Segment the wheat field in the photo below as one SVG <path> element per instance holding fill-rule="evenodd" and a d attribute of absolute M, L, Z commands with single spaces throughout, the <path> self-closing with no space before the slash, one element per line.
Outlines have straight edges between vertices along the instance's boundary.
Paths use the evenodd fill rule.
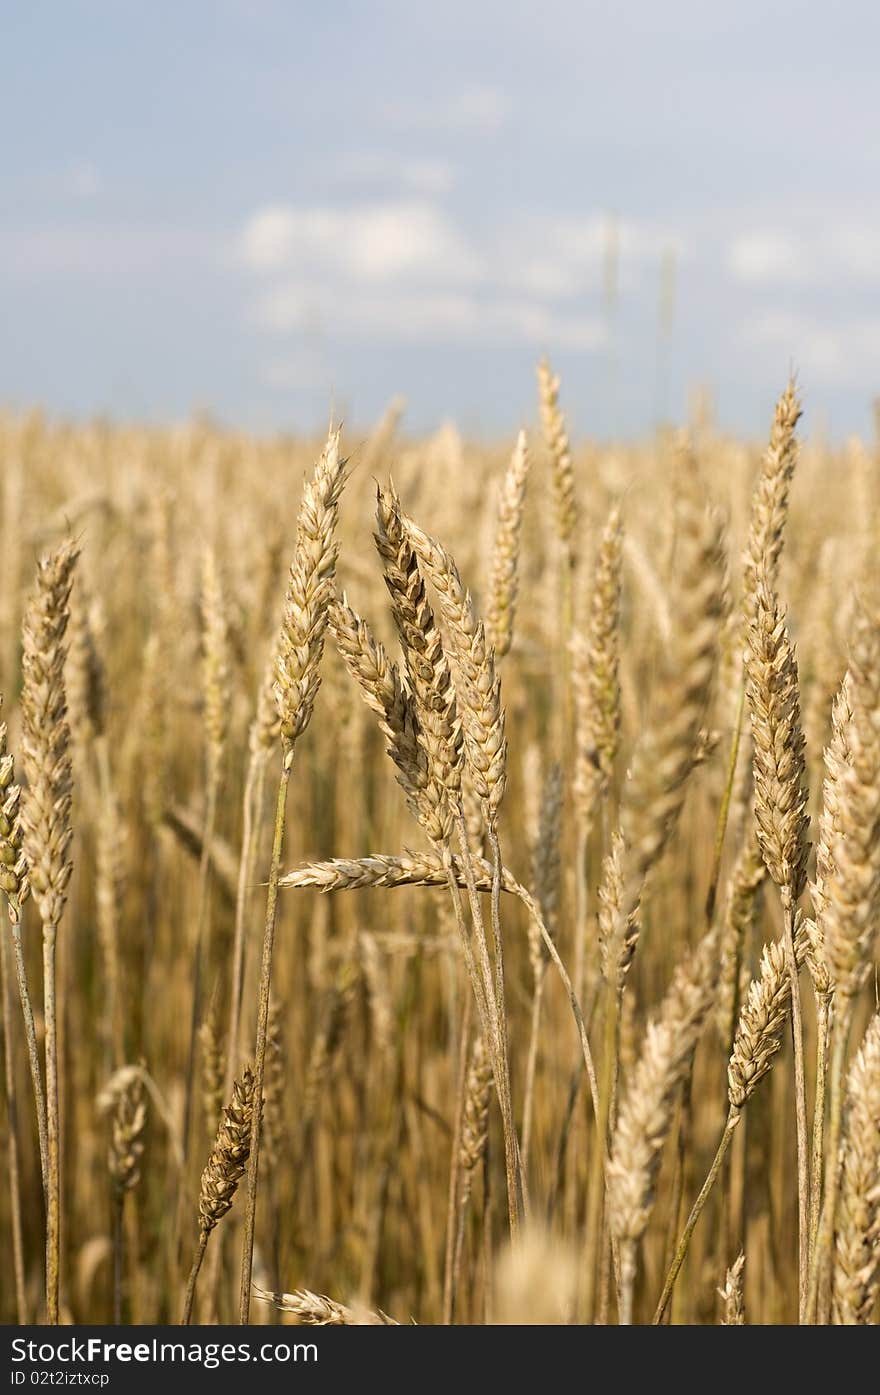
<path fill-rule="evenodd" d="M 876 442 L 812 440 L 801 419 L 800 384 L 784 386 L 762 443 L 725 437 L 704 408 L 683 430 L 616 447 L 569 441 L 563 385 L 543 361 L 519 439 L 479 445 L 447 425 L 426 441 L 410 438 L 399 400 L 366 435 L 332 424 L 326 439 L 256 439 L 200 421 L 168 429 L 59 424 L 36 414 L 0 419 L 0 686 L 2 690 L 3 1052 L 2 1321 L 401 1323 L 876 1323 L 880 1283 L 880 1050 L 875 941 L 880 911 L 880 453 Z"/>

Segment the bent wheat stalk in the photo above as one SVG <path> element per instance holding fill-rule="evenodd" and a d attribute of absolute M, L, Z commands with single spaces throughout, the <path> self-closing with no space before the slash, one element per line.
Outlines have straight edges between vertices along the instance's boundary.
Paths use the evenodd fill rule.
<path fill-rule="evenodd" d="M 449 856 L 448 872 L 442 854 L 371 855 L 361 859 L 341 859 L 304 864 L 279 879 L 279 888 L 315 886 L 325 893 L 374 886 L 390 888 L 413 885 L 442 886 L 451 883 L 457 888 L 465 885 L 465 875 L 460 859 Z M 501 885 L 504 890 L 514 895 L 523 903 L 539 932 L 546 952 L 556 968 L 569 1001 L 579 1038 L 595 1117 L 600 1117 L 598 1082 L 584 1016 L 570 976 L 546 925 L 539 905 L 531 894 L 506 868 L 502 868 Z M 492 868 L 486 859 L 474 858 L 477 872 L 474 883 L 483 891 L 492 891 Z"/>

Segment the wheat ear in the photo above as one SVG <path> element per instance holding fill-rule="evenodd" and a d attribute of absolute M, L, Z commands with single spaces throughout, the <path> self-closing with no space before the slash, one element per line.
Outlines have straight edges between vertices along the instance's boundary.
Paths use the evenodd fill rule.
<path fill-rule="evenodd" d="M 498 840 L 498 812 L 507 782 L 505 720 L 493 651 L 487 644 L 485 630 L 451 553 L 408 518 L 404 518 L 404 528 L 423 569 L 436 592 L 447 631 L 457 682 L 457 708 L 461 720 L 466 770 L 470 787 L 479 800 L 493 856 L 494 877 L 491 905 L 494 964 L 494 994 L 497 1016 L 498 1057 L 502 1076 L 502 1108 L 508 1115 L 505 1126 L 505 1143 L 511 1175 L 519 1174 L 519 1188 L 526 1188 L 517 1160 L 510 1101 L 509 1060 L 500 903 L 501 852 Z M 462 818 L 457 819 L 463 858 L 471 858 Z M 475 913 L 475 926 L 481 951 L 484 932 Z"/>
<path fill-rule="evenodd" d="M 671 1129 L 676 1095 L 688 1074 L 706 1016 L 712 1007 L 717 979 L 717 934 L 709 931 L 694 954 L 689 952 L 677 969 L 669 989 L 654 1020 L 648 1026 L 638 1064 L 619 1112 L 608 1167 L 608 1200 L 611 1231 L 620 1246 L 621 1324 L 632 1323 L 637 1245 L 649 1222 L 662 1150 Z"/>
<path fill-rule="evenodd" d="M 834 1019 L 829 1080 L 830 1100 L 822 1213 L 810 1278 L 810 1316 L 826 1322 L 830 1305 L 830 1269 L 834 1219 L 836 1213 L 845 1061 L 856 996 L 868 975 L 880 914 L 880 628 L 876 616 L 860 602 L 854 611 L 849 668 L 851 711 L 849 726 L 850 761 L 835 788 L 835 830 L 830 841 L 829 867 L 823 882 L 820 928 L 828 969 L 834 986 Z"/>
<path fill-rule="evenodd" d="M 762 578 L 755 596 L 755 610 L 749 626 L 746 660 L 746 688 L 751 717 L 755 792 L 754 807 L 759 845 L 770 876 L 777 885 L 782 900 L 784 939 L 791 986 L 791 1019 L 794 1055 L 797 1144 L 799 1239 L 799 1309 L 801 1321 L 805 1320 L 809 1261 L 809 1164 L 802 1014 L 798 967 L 794 944 L 796 905 L 806 885 L 806 866 L 810 848 L 805 765 L 805 743 L 801 727 L 797 664 L 784 619 L 775 594 Z"/>
<path fill-rule="evenodd" d="M 575 631 L 572 640 L 571 682 L 574 720 L 574 766 L 572 792 L 576 827 L 574 980 L 579 995 L 583 992 L 585 968 L 588 911 L 587 866 L 589 840 L 597 806 L 609 788 L 618 751 L 621 720 L 619 673 L 620 620 L 623 531 L 620 509 L 615 504 L 606 523 L 596 557 L 587 629 Z"/>
<path fill-rule="evenodd" d="M 579 514 L 575 493 L 573 460 L 564 416 L 559 405 L 560 378 L 554 373 L 545 357 L 539 362 L 537 370 L 540 414 L 545 441 L 551 458 L 551 475 L 557 534 L 563 549 L 568 570 L 573 568 L 576 560 L 576 536 Z"/>
<path fill-rule="evenodd" d="M 525 505 L 526 489 L 530 463 L 525 432 L 520 431 L 499 495 L 495 538 L 490 561 L 486 615 L 487 637 L 498 661 L 508 654 L 512 645 L 519 587 L 518 581 L 520 538 Z"/>
<path fill-rule="evenodd" d="M 781 1046 L 791 1004 L 791 983 L 784 940 L 777 940 L 763 948 L 758 976 L 752 980 L 740 1014 L 728 1067 L 728 1114 L 714 1160 L 688 1217 L 666 1277 L 654 1319 L 656 1325 L 662 1321 L 690 1243 L 690 1239 L 719 1175 L 743 1109 L 760 1081 L 769 1071 Z M 807 938 L 798 916 L 795 922 L 795 952 L 798 965 L 802 964 L 807 951 Z"/>
<path fill-rule="evenodd" d="M 723 1306 L 722 1325 L 745 1325 L 743 1293 L 743 1276 L 745 1256 L 742 1252 L 726 1272 L 724 1285 L 719 1291 Z"/>
<path fill-rule="evenodd" d="M 224 1108 L 214 1145 L 202 1175 L 199 1199 L 199 1239 L 184 1298 L 182 1325 L 188 1325 L 191 1317 L 196 1284 L 210 1235 L 231 1207 L 250 1155 L 254 1114 L 260 1115 L 257 1100 L 255 1077 L 247 1066 L 234 1084 L 229 1105 Z"/>
<path fill-rule="evenodd" d="M 461 1267 L 461 1260 L 467 1212 L 475 1177 L 484 1159 L 488 1144 L 489 1112 L 493 1075 L 491 1054 L 483 1037 L 478 1034 L 474 1040 L 464 1086 L 459 1134 L 454 1161 L 454 1183 L 456 1192 L 455 1219 L 446 1310 L 446 1321 L 452 1323 Z"/>
<path fill-rule="evenodd" d="M 746 627 L 756 619 L 758 592 L 763 581 L 772 590 L 776 586 L 784 539 L 785 524 L 788 516 L 790 487 L 798 459 L 798 444 L 795 432 L 802 413 L 795 384 L 791 379 L 777 402 L 768 445 L 753 496 L 744 566 L 743 615 Z"/>
<path fill-rule="evenodd" d="M 59 1321 L 61 1169 L 59 1113 L 59 1075 L 56 986 L 56 941 L 72 867 L 68 855 L 72 834 L 70 819 L 72 776 L 64 687 L 65 637 L 69 616 L 69 600 L 78 550 L 70 540 L 38 564 L 36 584 L 23 620 L 21 759 L 27 784 L 21 802 L 22 848 L 28 863 L 31 892 L 39 908 L 43 930 L 43 969 L 46 1081 L 47 1163 L 46 1274 L 47 1319 L 51 1325 Z"/>
<path fill-rule="evenodd" d="M 452 558 L 402 515 L 398 497 L 392 487 L 378 496 L 376 540 L 414 698 L 419 735 L 429 770 L 428 788 L 436 792 L 441 839 L 434 840 L 450 859 L 450 834 L 454 828 L 460 841 L 479 969 L 477 974 L 458 902 L 458 889 L 452 876 L 449 885 L 466 961 L 481 1018 L 481 1026 L 492 1048 L 505 1145 L 510 1232 L 517 1230 L 522 1183 L 511 1101 L 504 1003 L 500 926 L 496 921 L 497 894 L 492 899 L 496 963 L 493 969 L 480 903 L 473 877 L 461 799 L 463 756 L 467 749 L 471 776 L 487 793 L 486 806 L 493 811 L 503 790 L 504 759 L 503 722 L 491 654 L 486 651 L 483 626 L 477 619 Z M 466 696 L 459 705 L 442 639 L 426 594 L 422 568 L 430 575 L 450 630 Z M 468 690 L 468 674 L 474 679 Z"/>
<path fill-rule="evenodd" d="M 777 583 L 789 503 L 789 492 L 798 458 L 798 443 L 795 433 L 802 412 L 794 384 L 791 380 L 776 404 L 769 440 L 752 498 L 744 566 L 740 624 L 745 648 L 748 626 L 754 618 L 758 585 L 762 578 L 773 590 Z M 744 667 L 738 682 L 739 691 L 728 759 L 728 777 L 717 820 L 709 887 L 707 894 L 707 922 L 713 918 L 732 794 L 738 767 L 745 709 L 745 672 Z"/>
<path fill-rule="evenodd" d="M 146 1091 L 143 1076 L 139 1067 L 120 1067 L 99 1099 L 99 1105 L 109 1113 L 111 1131 L 108 1152 L 108 1168 L 111 1185 L 114 1269 L 113 1300 L 113 1320 L 116 1325 L 122 1322 L 123 1277 L 124 1269 L 123 1226 L 125 1196 L 138 1186 L 144 1149 L 147 1118 Z"/>
<path fill-rule="evenodd" d="M 588 624 L 585 631 L 576 633 L 573 643 L 572 681 L 574 694 L 576 726 L 575 766 L 572 787 L 576 811 L 582 824 L 589 829 L 596 803 L 611 781 L 618 749 L 621 718 L 619 667 L 621 584 L 623 549 L 623 526 L 620 508 L 615 504 L 605 525 L 596 557 Z"/>
<path fill-rule="evenodd" d="M 866 1325 L 871 1322 L 880 1286 L 880 1014 L 874 1014 L 860 1048 L 849 1068 L 841 1153 L 841 1176 L 835 1234 L 832 1285 L 832 1319 L 835 1324 Z"/>
<path fill-rule="evenodd" d="M 649 725 L 633 756 L 632 773 L 623 790 L 620 825 L 624 846 L 623 877 L 615 939 L 619 947 L 633 934 L 634 916 L 647 876 L 660 859 L 677 826 L 712 691 L 717 663 L 717 631 L 724 609 L 726 574 L 721 523 L 716 513 L 705 506 L 695 460 L 684 455 L 685 485 L 678 509 L 678 550 L 672 632 Z"/>
<path fill-rule="evenodd" d="M 292 1313 L 298 1317 L 301 1324 L 310 1326 L 345 1325 L 351 1326 L 372 1325 L 400 1325 L 381 1310 L 374 1312 L 366 1309 L 352 1308 L 324 1295 L 317 1294 L 307 1289 L 299 1289 L 292 1293 L 270 1292 L 254 1285 L 254 1294 L 259 1300 L 272 1304 L 281 1311 Z"/>

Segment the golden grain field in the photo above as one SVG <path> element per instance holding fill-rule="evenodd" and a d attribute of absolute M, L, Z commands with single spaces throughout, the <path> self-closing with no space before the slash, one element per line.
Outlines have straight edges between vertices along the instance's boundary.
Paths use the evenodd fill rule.
<path fill-rule="evenodd" d="M 0 418 L 0 682 L 6 726 L 0 763 L 4 1086 L 0 1320 L 77 1322 L 876 1323 L 880 1282 L 880 1055 L 876 935 L 880 914 L 880 456 L 876 442 L 814 442 L 800 417 L 800 385 L 785 385 L 762 443 L 727 438 L 704 411 L 687 429 L 616 447 L 568 441 L 564 387 L 543 362 L 519 439 L 475 445 L 447 425 L 427 440 L 410 439 L 397 401 L 367 436 L 332 425 L 327 440 L 257 439 L 198 422 L 167 429 L 57 424 L 37 414 Z"/>

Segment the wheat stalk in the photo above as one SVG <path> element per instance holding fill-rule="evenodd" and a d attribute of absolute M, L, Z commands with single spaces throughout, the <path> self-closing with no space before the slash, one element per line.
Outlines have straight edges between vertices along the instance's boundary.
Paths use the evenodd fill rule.
<path fill-rule="evenodd" d="M 255 1098 L 261 1101 L 263 1093 L 279 875 L 283 844 L 288 790 L 296 742 L 310 722 L 321 681 L 321 667 L 329 606 L 333 596 L 337 548 L 335 537 L 340 496 L 346 479 L 346 461 L 339 454 L 339 430 L 331 432 L 311 480 L 306 484 L 299 513 L 296 546 L 288 580 L 281 626 L 276 646 L 275 693 L 281 736 L 282 759 L 277 798 L 258 993 L 254 1064 Z M 250 1306 L 257 1188 L 258 1183 L 261 1109 L 252 1112 L 247 1181 L 247 1205 L 242 1246 L 239 1303 L 240 1324 L 247 1324 Z"/>
<path fill-rule="evenodd" d="M 0 725 L 0 790 L 3 800 L 0 810 L 0 886 L 4 892 L 11 929 L 17 985 L 24 1024 L 38 1135 L 42 1185 L 45 1198 L 48 1181 L 48 1146 L 45 1093 L 43 1087 L 33 1007 L 29 989 L 21 932 L 22 907 L 30 892 L 27 860 L 22 847 L 22 829 L 20 817 L 21 787 L 14 782 L 14 756 L 7 751 L 7 726 L 4 721 Z"/>
<path fill-rule="evenodd" d="M 12 1026 L 12 995 L 8 946 L 5 934 L 0 934 L 0 1003 L 3 1015 L 4 1086 L 8 1125 L 7 1168 L 8 1175 L 12 1261 L 15 1290 L 16 1314 L 19 1325 L 26 1324 L 28 1317 L 26 1284 L 22 1189 L 21 1151 Z"/>
<path fill-rule="evenodd" d="M 274 696 L 275 653 L 270 649 L 258 690 L 255 713 L 249 729 L 247 766 L 242 799 L 242 836 L 235 896 L 235 916 L 224 1088 L 227 1095 L 231 1089 L 237 1065 L 246 950 L 246 914 L 265 786 L 266 768 L 280 738 L 280 720 Z"/>
<path fill-rule="evenodd" d="M 203 722 L 205 737 L 206 801 L 202 851 L 200 860 L 194 948 L 194 960 L 183 1130 L 185 1152 L 188 1157 L 191 1146 L 192 1113 L 197 1037 L 201 1011 L 202 981 L 210 943 L 211 911 L 209 875 L 211 868 L 210 850 L 214 839 L 223 765 L 228 735 L 231 688 L 227 601 L 213 549 L 207 546 L 202 553 L 201 589 Z"/>
<path fill-rule="evenodd" d="M 807 962 L 815 993 L 817 1014 L 817 1060 L 810 1185 L 810 1247 L 814 1251 L 819 1226 L 824 1167 L 824 1139 L 828 1059 L 834 986 L 825 951 L 824 917 L 827 903 L 825 884 L 834 873 L 833 845 L 842 832 L 839 807 L 839 792 L 844 773 L 851 763 L 850 734 L 853 715 L 851 706 L 849 678 L 846 674 L 832 705 L 832 735 L 824 754 L 825 777 L 823 785 L 823 803 L 819 821 L 819 840 L 816 851 L 816 877 L 810 888 L 815 917 L 806 922 L 809 939 Z"/>

